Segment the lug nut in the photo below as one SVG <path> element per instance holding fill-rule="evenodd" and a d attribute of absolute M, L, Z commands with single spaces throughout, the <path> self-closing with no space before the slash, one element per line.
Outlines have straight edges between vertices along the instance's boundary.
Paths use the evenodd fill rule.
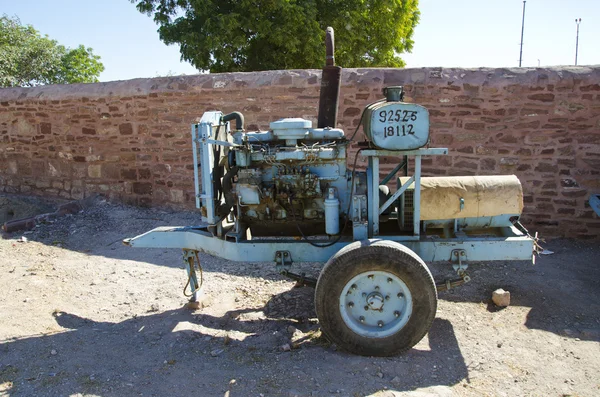
<path fill-rule="evenodd" d="M 354 283 L 351 287 L 352 290 L 356 290 L 357 289 L 357 285 L 355 284 Z"/>
<path fill-rule="evenodd" d="M 348 305 L 348 307 L 353 308 L 354 307 L 354 303 L 353 302 L 349 302 Z"/>
<path fill-rule="evenodd" d="M 366 298 L 367 296 L 367 294 L 363 292 L 362 295 L 362 297 Z"/>
<path fill-rule="evenodd" d="M 392 283 L 393 281 L 393 279 L 392 278 L 388 278 L 387 281 L 388 283 Z"/>
<path fill-rule="evenodd" d="M 382 321 L 378 321 L 378 325 L 380 328 L 384 326 L 384 322 Z"/>
<path fill-rule="evenodd" d="M 404 297 L 404 294 L 403 293 L 399 293 L 398 292 L 397 297 L 400 298 Z"/>
<path fill-rule="evenodd" d="M 399 311 L 395 311 L 394 314 L 395 317 L 399 317 L 400 316 L 400 312 Z"/>
<path fill-rule="evenodd" d="M 365 322 L 365 318 L 362 316 L 360 316 L 359 319 L 360 322 L 363 323 Z"/>
<path fill-rule="evenodd" d="M 365 304 L 364 309 L 366 312 L 369 308 L 369 306 L 367 305 L 366 306 Z"/>
<path fill-rule="evenodd" d="M 371 279 L 371 281 L 374 277 L 374 275 L 368 275 L 368 279 Z"/>
<path fill-rule="evenodd" d="M 390 298 L 390 296 L 388 295 L 386 295 L 385 300 L 389 300 Z"/>

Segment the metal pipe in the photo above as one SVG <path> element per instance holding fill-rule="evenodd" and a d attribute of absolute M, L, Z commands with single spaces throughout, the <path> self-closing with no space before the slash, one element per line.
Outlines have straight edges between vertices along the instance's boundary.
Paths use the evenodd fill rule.
<path fill-rule="evenodd" d="M 332 27 L 327 27 L 326 32 L 326 38 L 325 42 L 326 46 L 326 66 L 334 66 L 335 64 L 334 49 L 335 51 L 334 44 L 334 31 Z"/>
<path fill-rule="evenodd" d="M 577 26 L 576 43 L 576 47 L 575 62 L 575 66 L 577 66 L 578 52 L 578 42 L 579 30 L 579 26 L 581 22 L 581 18 L 575 20 Z"/>
<path fill-rule="evenodd" d="M 222 118 L 223 122 L 227 122 L 233 120 L 237 121 L 236 122 L 236 130 L 243 130 L 244 128 L 244 117 L 242 113 L 238 112 L 233 112 L 222 116 Z"/>
<path fill-rule="evenodd" d="M 524 30 L 524 26 L 525 10 L 526 0 L 524 0 L 523 3 L 523 11 L 522 24 L 521 41 L 520 46 L 520 50 L 519 67 L 521 67 L 522 63 L 522 56 L 523 42 Z"/>
<path fill-rule="evenodd" d="M 328 127 L 335 128 L 337 123 L 339 95 L 341 80 L 341 67 L 335 66 L 334 51 L 334 37 L 333 28 L 328 27 L 326 33 L 326 66 L 323 68 L 321 82 L 318 115 L 318 128 L 324 128 Z"/>

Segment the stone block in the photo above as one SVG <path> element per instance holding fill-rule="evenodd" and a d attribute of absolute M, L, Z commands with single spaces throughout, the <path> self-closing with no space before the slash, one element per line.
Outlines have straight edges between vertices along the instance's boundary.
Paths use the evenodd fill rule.
<path fill-rule="evenodd" d="M 171 189 L 170 192 L 170 201 L 177 203 L 183 203 L 184 201 L 184 193 L 182 190 L 176 189 Z"/>
<path fill-rule="evenodd" d="M 137 194 L 138 195 L 151 195 L 152 193 L 152 183 L 144 182 L 134 182 L 133 185 L 133 193 Z"/>
<path fill-rule="evenodd" d="M 102 176 L 102 166 L 98 164 L 88 165 L 88 176 L 91 178 L 101 178 Z"/>
<path fill-rule="evenodd" d="M 501 307 L 506 307 L 510 305 L 510 292 L 503 289 L 496 289 L 492 294 L 492 299 L 495 305 Z"/>

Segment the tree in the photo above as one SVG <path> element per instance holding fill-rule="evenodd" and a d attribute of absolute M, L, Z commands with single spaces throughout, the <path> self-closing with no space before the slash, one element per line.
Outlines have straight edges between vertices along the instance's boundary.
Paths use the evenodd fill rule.
<path fill-rule="evenodd" d="M 216 72 L 247 71 L 298 68 L 321 68 L 324 63 L 324 34 L 326 26 L 332 26 L 336 33 L 336 63 L 345 67 L 402 67 L 406 64 L 398 55 L 413 48 L 412 34 L 419 19 L 418 0 L 175 0 L 131 0 L 140 12 L 153 16 L 154 20 L 159 26 L 158 30 L 161 40 L 168 44 L 180 44 L 181 59 L 191 62 L 198 69 Z"/>
<path fill-rule="evenodd" d="M 99 74 L 105 69 L 98 56 L 94 55 L 91 48 L 87 48 L 82 45 L 73 49 L 60 45 L 56 41 L 40 35 L 31 25 L 23 26 L 18 18 L 10 18 L 5 15 L 0 18 L 0 87 L 25 86 L 34 86 L 44 84 L 57 84 L 97 82 Z"/>

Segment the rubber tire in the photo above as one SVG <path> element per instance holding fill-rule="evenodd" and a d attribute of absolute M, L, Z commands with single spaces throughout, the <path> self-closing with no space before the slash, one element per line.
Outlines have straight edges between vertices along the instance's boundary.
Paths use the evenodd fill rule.
<path fill-rule="evenodd" d="M 435 317 L 437 308 L 437 292 L 433 278 L 425 263 L 411 250 L 396 242 L 381 240 L 367 240 L 352 243 L 342 249 L 329 260 L 320 273 L 315 290 L 315 309 L 323 332 L 329 340 L 348 352 L 366 356 L 392 356 L 407 351 L 420 341 L 428 332 Z M 371 338 L 358 335 L 347 326 L 341 316 L 339 308 L 340 295 L 346 284 L 357 275 L 369 271 L 384 271 L 394 274 L 404 282 L 410 291 L 413 304 L 412 313 L 406 325 L 394 334 L 383 338 Z"/>

